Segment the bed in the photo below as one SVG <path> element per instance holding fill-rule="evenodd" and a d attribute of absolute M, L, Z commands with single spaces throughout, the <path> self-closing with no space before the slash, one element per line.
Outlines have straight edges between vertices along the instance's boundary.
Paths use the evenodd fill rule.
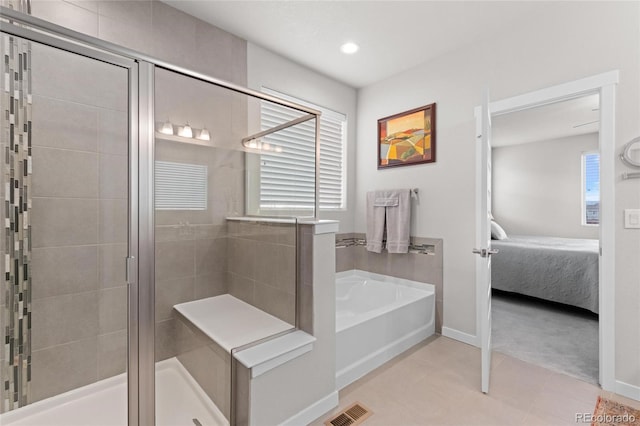
<path fill-rule="evenodd" d="M 522 294 L 574 306 L 598 313 L 598 263 L 599 241 L 591 239 L 573 239 L 538 236 L 511 236 L 501 240 L 492 240 L 492 247 L 500 251 L 492 257 L 492 288 Z"/>

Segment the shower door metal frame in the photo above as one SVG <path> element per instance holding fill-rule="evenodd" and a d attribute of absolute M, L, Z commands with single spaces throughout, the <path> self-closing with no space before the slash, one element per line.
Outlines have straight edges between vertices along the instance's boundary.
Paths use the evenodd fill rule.
<path fill-rule="evenodd" d="M 128 426 L 149 426 L 155 424 L 155 277 L 154 162 L 155 134 L 154 101 L 154 74 L 157 67 L 259 99 L 268 101 L 316 116 L 315 129 L 315 196 L 314 219 L 318 219 L 319 208 L 320 146 L 320 111 L 305 106 L 178 66 L 122 46 L 74 31 L 56 24 L 0 6 L 0 18 L 10 22 L 2 22 L 2 32 L 128 69 L 129 85 L 129 254 L 126 264 L 127 278 L 129 291 L 128 326 Z M 26 25 L 29 29 L 14 25 L 14 22 Z"/>

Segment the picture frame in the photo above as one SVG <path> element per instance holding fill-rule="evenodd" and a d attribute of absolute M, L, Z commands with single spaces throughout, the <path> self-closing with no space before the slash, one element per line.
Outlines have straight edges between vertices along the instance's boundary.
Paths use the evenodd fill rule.
<path fill-rule="evenodd" d="M 424 106 L 379 119 L 378 124 L 378 153 L 377 168 L 380 169 L 436 162 L 436 104 L 432 103 Z"/>

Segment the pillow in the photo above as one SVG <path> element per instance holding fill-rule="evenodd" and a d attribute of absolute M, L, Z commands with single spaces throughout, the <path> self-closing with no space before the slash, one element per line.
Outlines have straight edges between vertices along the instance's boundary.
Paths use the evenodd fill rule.
<path fill-rule="evenodd" d="M 498 224 L 494 221 L 492 219 L 491 224 L 491 238 L 497 240 L 502 240 L 507 238 L 507 235 L 503 228 Z"/>

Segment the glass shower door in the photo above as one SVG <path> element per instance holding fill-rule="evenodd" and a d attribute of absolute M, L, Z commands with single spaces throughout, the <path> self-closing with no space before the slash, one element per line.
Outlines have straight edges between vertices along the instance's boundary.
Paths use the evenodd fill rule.
<path fill-rule="evenodd" d="M 155 312 L 155 416 L 157 425 L 194 424 L 228 425 L 246 423 L 249 413 L 247 368 L 238 368 L 234 356 L 239 351 L 294 330 L 300 322 L 297 301 L 310 299 L 299 293 L 297 274 L 298 230 L 294 211 L 313 216 L 315 203 L 315 157 L 316 115 L 252 94 L 156 66 L 154 70 L 154 159 Z"/>
<path fill-rule="evenodd" d="M 0 192 L 5 205 L 1 213 L 2 288 L 0 292 L 0 329 L 3 347 L 0 353 L 0 423 L 8 425 L 20 423 L 56 425 L 127 424 L 128 289 L 125 274 L 126 259 L 129 251 L 129 157 L 130 68 L 110 63 L 110 55 L 95 52 L 99 60 L 5 33 L 11 27 L 3 22 L 1 95 L 2 99 Z"/>

